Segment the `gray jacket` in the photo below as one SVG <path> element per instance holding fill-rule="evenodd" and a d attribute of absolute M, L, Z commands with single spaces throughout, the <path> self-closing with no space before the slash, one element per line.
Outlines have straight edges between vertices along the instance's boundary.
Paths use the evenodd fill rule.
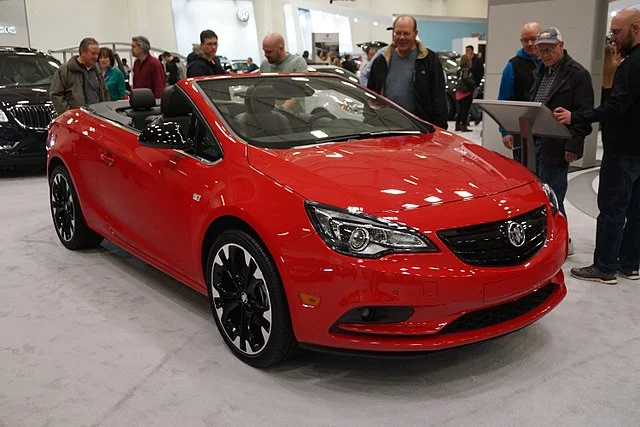
<path fill-rule="evenodd" d="M 81 65 L 77 60 L 77 56 L 74 56 L 66 63 L 61 66 L 55 73 L 50 90 L 50 96 L 57 114 L 60 114 L 70 109 L 81 107 L 85 105 L 84 86 L 84 73 L 80 67 Z M 100 82 L 99 98 L 101 102 L 109 100 L 108 91 L 100 69 L 96 66 L 94 67 Z"/>

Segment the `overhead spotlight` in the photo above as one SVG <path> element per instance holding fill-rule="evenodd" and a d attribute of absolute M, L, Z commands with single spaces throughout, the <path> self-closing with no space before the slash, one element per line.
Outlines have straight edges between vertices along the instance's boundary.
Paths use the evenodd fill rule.
<path fill-rule="evenodd" d="M 373 24 L 374 26 L 378 26 L 378 22 L 376 21 L 374 21 Z"/>
<path fill-rule="evenodd" d="M 611 17 L 615 17 L 617 15 L 617 11 L 612 11 L 610 14 Z"/>
<path fill-rule="evenodd" d="M 353 18 L 353 20 L 355 23 L 359 22 L 359 20 L 356 16 L 356 18 Z"/>

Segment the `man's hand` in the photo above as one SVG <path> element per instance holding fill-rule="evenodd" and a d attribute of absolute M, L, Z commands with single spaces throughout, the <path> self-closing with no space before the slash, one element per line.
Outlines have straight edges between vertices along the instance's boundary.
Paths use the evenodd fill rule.
<path fill-rule="evenodd" d="M 507 148 L 511 150 L 513 150 L 513 136 L 511 135 L 507 135 L 502 138 L 503 145 Z"/>
<path fill-rule="evenodd" d="M 572 113 L 569 111 L 561 107 L 555 108 L 553 113 L 556 120 L 562 124 L 570 125 L 571 123 L 571 119 Z"/>
<path fill-rule="evenodd" d="M 578 158 L 578 154 L 573 152 L 565 151 L 565 156 L 564 154 L 565 160 L 569 163 L 571 163 L 577 160 Z"/>

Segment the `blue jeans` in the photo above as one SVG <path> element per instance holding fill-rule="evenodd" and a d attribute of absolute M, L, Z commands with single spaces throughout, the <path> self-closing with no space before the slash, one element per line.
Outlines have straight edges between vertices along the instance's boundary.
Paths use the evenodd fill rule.
<path fill-rule="evenodd" d="M 597 219 L 596 240 L 596 247 L 594 255 L 594 263 L 604 274 L 614 274 L 619 266 L 627 270 L 638 270 L 640 262 L 640 158 L 605 152 L 601 164 L 598 194 L 598 207 L 600 212 Z"/>
<path fill-rule="evenodd" d="M 541 149 L 542 151 L 542 141 L 539 139 L 535 139 L 536 170 L 536 174 L 541 181 L 549 185 L 555 193 L 558 200 L 560 212 L 566 217 L 564 202 L 568 186 L 568 174 L 569 164 L 565 162 L 559 165 L 553 165 L 545 164 L 542 160 Z"/>

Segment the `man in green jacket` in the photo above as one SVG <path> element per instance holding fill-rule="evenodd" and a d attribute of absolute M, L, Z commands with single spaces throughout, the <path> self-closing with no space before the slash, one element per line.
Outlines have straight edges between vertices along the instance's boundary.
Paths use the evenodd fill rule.
<path fill-rule="evenodd" d="M 68 110 L 100 102 L 108 101 L 109 97 L 105 82 L 101 72 L 97 65 L 99 46 L 97 41 L 92 38 L 84 38 L 79 45 L 79 55 L 73 57 L 59 68 L 55 73 L 50 90 L 50 94 L 56 113 L 60 114 Z"/>

